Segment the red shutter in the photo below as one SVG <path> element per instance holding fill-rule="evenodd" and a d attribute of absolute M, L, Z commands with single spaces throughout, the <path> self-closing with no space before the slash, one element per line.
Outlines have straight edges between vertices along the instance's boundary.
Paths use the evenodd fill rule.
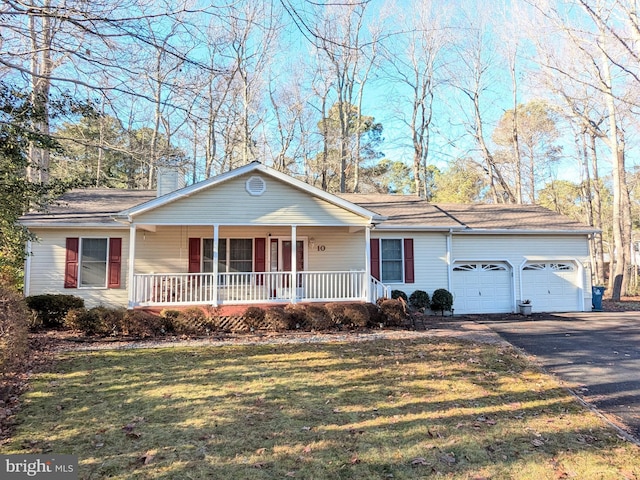
<path fill-rule="evenodd" d="M 375 279 L 380 280 L 380 243 L 379 239 L 370 239 L 370 260 L 371 274 Z"/>
<path fill-rule="evenodd" d="M 266 272 L 266 238 L 254 238 L 254 270 L 257 272 Z M 257 282 L 260 286 L 264 284 L 264 276 L 260 274 L 257 278 Z"/>
<path fill-rule="evenodd" d="M 66 256 L 65 269 L 64 288 L 77 288 L 78 276 L 78 264 L 79 242 L 79 238 L 66 238 Z"/>
<path fill-rule="evenodd" d="M 404 239 L 404 263 L 405 283 L 414 283 L 414 256 L 413 239 Z"/>
<path fill-rule="evenodd" d="M 110 238 L 109 243 L 108 279 L 108 288 L 120 288 L 121 284 L 121 264 L 122 242 L 122 238 Z"/>
<path fill-rule="evenodd" d="M 188 238 L 188 273 L 199 273 L 201 265 L 200 266 L 201 244 L 200 238 Z"/>

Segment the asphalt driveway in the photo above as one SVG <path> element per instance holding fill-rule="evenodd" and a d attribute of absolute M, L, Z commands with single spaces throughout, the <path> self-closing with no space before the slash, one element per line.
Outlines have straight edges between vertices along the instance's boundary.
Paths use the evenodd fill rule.
<path fill-rule="evenodd" d="M 553 373 L 566 383 L 569 388 L 640 442 L 640 312 L 590 312 L 563 314 L 539 314 L 525 320 L 523 316 L 500 320 L 486 320 L 482 322 L 511 344 L 534 356 L 547 371 Z"/>

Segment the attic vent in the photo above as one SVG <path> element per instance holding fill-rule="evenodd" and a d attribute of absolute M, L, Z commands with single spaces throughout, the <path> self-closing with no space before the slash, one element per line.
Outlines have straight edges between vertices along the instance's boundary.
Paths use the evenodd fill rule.
<path fill-rule="evenodd" d="M 266 183 L 261 177 L 257 176 L 251 176 L 246 182 L 246 189 L 249 194 L 255 196 L 260 196 L 265 192 L 266 188 Z"/>

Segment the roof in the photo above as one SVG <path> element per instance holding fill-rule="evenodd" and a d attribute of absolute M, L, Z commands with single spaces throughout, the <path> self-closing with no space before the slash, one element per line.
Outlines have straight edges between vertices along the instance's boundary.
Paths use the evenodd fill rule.
<path fill-rule="evenodd" d="M 31 212 L 21 217 L 20 222 L 27 226 L 37 225 L 42 226 L 64 226 L 68 225 L 87 226 L 106 226 L 115 224 L 113 216 L 121 211 L 148 201 L 156 197 L 156 190 L 130 190 L 89 188 L 91 189 L 75 189 L 66 193 L 44 212 Z"/>
<path fill-rule="evenodd" d="M 378 230 L 417 230 L 450 231 L 465 233 L 552 233 L 583 234 L 596 232 L 593 228 L 537 205 L 453 204 L 433 204 L 413 196 L 370 194 L 348 194 L 332 195 L 257 163 L 252 163 L 233 171 L 170 193 L 157 198 L 154 190 L 87 189 L 70 191 L 45 212 L 32 212 L 21 217 L 21 223 L 28 227 L 108 227 L 122 227 L 122 222 L 141 212 L 149 210 L 196 193 L 204 188 L 211 187 L 236 176 L 257 170 L 283 180 L 294 186 L 349 210 L 370 217 Z"/>
<path fill-rule="evenodd" d="M 341 197 L 373 211 L 388 218 L 377 229 L 387 229 L 413 228 L 420 229 L 449 229 L 471 233 L 504 231 L 505 233 L 514 232 L 594 233 L 595 229 L 538 205 L 522 204 L 434 204 L 413 196 L 368 194 L 340 194 Z"/>

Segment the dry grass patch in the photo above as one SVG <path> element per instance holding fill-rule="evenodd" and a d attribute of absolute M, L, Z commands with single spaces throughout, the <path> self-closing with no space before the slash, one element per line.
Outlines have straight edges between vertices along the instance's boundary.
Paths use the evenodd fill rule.
<path fill-rule="evenodd" d="M 599 419 L 579 406 L 556 382 L 531 367 L 511 349 L 453 341 L 419 339 L 410 341 L 190 348 L 67 353 L 58 358 L 50 372 L 35 376 L 14 438 L 3 447 L 4 453 L 65 453 L 78 455 L 81 462 L 80 478 L 149 479 L 201 478 L 258 479 L 287 478 L 316 479 L 406 479 L 427 478 L 474 479 L 639 478 L 638 448 L 623 441 Z"/>

